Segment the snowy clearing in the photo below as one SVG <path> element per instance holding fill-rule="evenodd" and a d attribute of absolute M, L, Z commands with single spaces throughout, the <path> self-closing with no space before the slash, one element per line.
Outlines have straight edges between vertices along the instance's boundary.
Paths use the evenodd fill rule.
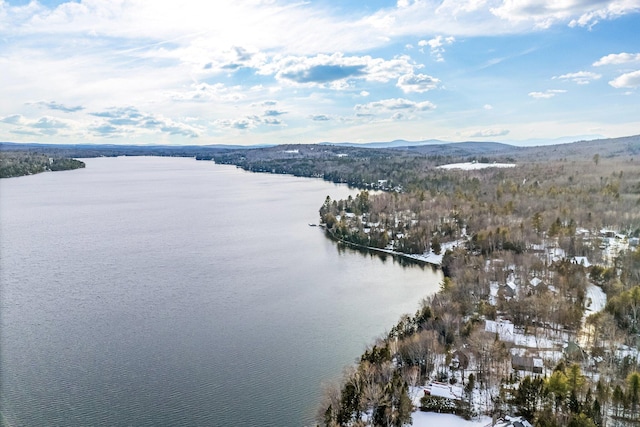
<path fill-rule="evenodd" d="M 592 284 L 588 284 L 586 294 L 587 302 L 587 306 L 585 311 L 592 313 L 596 313 L 604 309 L 606 305 L 607 300 L 606 295 L 602 289 L 598 286 Z"/>
<path fill-rule="evenodd" d="M 442 427 L 484 427 L 491 423 L 491 418 L 483 416 L 473 420 L 466 420 L 453 414 L 442 414 L 438 413 L 417 411 L 417 412 L 412 413 L 413 427 L 431 427 L 435 426 Z"/>
<path fill-rule="evenodd" d="M 516 166 L 515 164 L 503 163 L 481 163 L 467 162 L 465 163 L 460 163 L 450 164 L 438 166 L 438 168 L 443 169 L 451 169 L 472 170 L 476 170 L 488 168 L 511 168 Z"/>

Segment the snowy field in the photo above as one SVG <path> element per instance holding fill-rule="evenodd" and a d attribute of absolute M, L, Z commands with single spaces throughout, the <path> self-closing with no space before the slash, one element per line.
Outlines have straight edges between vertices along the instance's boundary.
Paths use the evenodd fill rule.
<path fill-rule="evenodd" d="M 458 241 L 442 243 L 441 248 L 440 254 L 436 254 L 431 251 L 428 251 L 422 254 L 402 254 L 407 258 L 409 258 L 429 263 L 435 265 L 441 265 L 444 254 L 447 250 L 451 250 L 455 248 L 460 245 L 464 244 L 464 240 L 460 240 Z"/>
<path fill-rule="evenodd" d="M 587 315 L 592 313 L 596 313 L 604 309 L 606 305 L 606 295 L 602 289 L 598 286 L 591 284 L 587 285 L 586 297 L 588 302 L 590 301 L 590 303 L 586 309 Z"/>
<path fill-rule="evenodd" d="M 442 427 L 484 427 L 491 423 L 491 418 L 484 416 L 469 421 L 455 415 L 449 414 L 442 414 L 430 412 L 424 412 L 419 411 L 412 413 L 413 427 L 435 427 L 433 426 Z"/>
<path fill-rule="evenodd" d="M 451 169 L 472 170 L 476 170 L 488 168 L 511 168 L 516 166 L 515 164 L 501 163 L 481 163 L 467 162 L 465 163 L 460 163 L 450 164 L 438 166 L 438 168 L 443 169 Z"/>
<path fill-rule="evenodd" d="M 491 417 L 482 416 L 472 420 L 465 420 L 464 418 L 451 414 L 443 414 L 432 412 L 423 412 L 418 410 L 412 413 L 413 427 L 484 427 L 491 423 Z M 420 399 L 424 394 L 425 387 L 409 387 L 409 395 L 415 407 L 419 407 L 420 403 Z"/>

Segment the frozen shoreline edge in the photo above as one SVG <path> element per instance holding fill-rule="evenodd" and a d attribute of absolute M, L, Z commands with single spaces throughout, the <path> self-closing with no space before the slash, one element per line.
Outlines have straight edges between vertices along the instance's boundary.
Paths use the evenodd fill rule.
<path fill-rule="evenodd" d="M 330 238 L 335 241 L 357 249 L 371 251 L 387 255 L 395 256 L 424 264 L 432 265 L 432 267 L 439 268 L 441 267 L 442 255 L 436 255 L 431 252 L 430 255 L 433 255 L 434 260 L 424 255 L 408 254 L 387 249 L 366 246 L 344 240 L 338 237 L 329 230 L 328 230 L 324 224 L 320 224 L 319 227 L 323 229 Z"/>

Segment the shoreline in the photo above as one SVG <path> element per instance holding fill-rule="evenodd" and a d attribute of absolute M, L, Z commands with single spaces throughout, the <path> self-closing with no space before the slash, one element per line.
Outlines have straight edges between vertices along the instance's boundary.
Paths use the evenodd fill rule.
<path fill-rule="evenodd" d="M 461 241 L 457 241 L 445 243 L 442 244 L 442 249 L 440 254 L 436 254 L 432 252 L 420 254 L 408 254 L 388 249 L 365 246 L 339 238 L 321 223 L 318 226 L 323 229 L 328 236 L 333 240 L 359 250 L 365 250 L 375 252 L 380 254 L 389 255 L 423 264 L 427 264 L 435 268 L 441 268 L 443 255 L 444 256 L 445 251 L 456 247 L 463 242 Z"/>

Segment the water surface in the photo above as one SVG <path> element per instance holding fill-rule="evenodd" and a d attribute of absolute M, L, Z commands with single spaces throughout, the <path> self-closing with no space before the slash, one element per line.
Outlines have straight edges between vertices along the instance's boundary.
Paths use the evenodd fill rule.
<path fill-rule="evenodd" d="M 343 198 L 354 191 L 318 180 L 244 172 L 236 168 L 190 158 L 87 158 L 87 169 L 0 180 L 0 409 L 6 426 L 299 426 L 311 424 L 323 383 L 339 376 L 344 365 L 352 363 L 369 342 L 389 328 L 402 313 L 415 311 L 421 298 L 437 290 L 441 276 L 439 271 L 337 248 L 318 227 L 310 227 L 325 197 Z"/>

